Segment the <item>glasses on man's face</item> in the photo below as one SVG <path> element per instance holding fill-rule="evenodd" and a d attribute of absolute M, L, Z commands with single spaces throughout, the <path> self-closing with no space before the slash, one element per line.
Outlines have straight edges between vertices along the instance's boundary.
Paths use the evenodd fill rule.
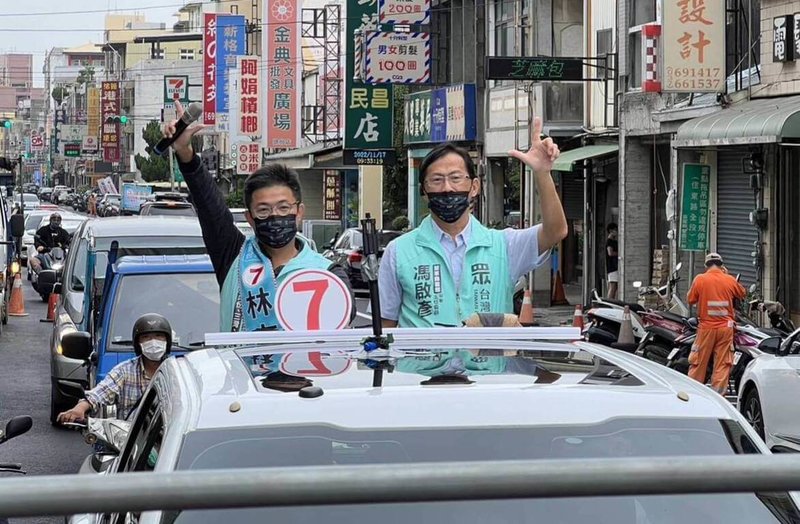
<path fill-rule="evenodd" d="M 425 178 L 425 184 L 428 189 L 437 190 L 444 188 L 446 181 L 452 188 L 460 188 L 466 185 L 470 178 L 467 174 L 459 173 L 454 173 L 446 176 L 442 175 L 433 175 Z"/>
<path fill-rule="evenodd" d="M 282 202 L 274 205 L 264 204 L 258 206 L 253 214 L 257 219 L 266 219 L 273 215 L 280 216 L 286 216 L 291 214 L 300 203 L 299 201 L 294 203 Z"/>

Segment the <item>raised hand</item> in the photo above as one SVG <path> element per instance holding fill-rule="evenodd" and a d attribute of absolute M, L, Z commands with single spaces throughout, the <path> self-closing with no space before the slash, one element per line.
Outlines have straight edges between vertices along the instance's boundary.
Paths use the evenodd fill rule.
<path fill-rule="evenodd" d="M 183 162 L 189 162 L 194 154 L 191 142 L 194 135 L 206 126 L 195 122 L 185 129 L 183 133 L 178 136 L 172 146 L 179 158 Z M 184 114 L 185 110 L 179 100 L 175 100 L 176 116 L 176 120 L 168 123 L 164 127 L 162 133 L 165 138 L 171 138 L 176 132 L 176 124 Z"/>
<path fill-rule="evenodd" d="M 560 154 L 559 148 L 550 137 L 543 139 L 541 137 L 543 125 L 541 118 L 536 117 L 531 128 L 531 132 L 530 149 L 526 152 L 515 150 L 509 151 L 509 156 L 517 159 L 529 166 L 536 173 L 542 173 L 551 171 L 553 164 Z"/>

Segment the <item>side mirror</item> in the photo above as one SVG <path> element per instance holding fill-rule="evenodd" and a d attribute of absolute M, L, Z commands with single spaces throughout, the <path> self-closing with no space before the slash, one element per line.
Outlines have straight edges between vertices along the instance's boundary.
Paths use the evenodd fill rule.
<path fill-rule="evenodd" d="M 32 429 L 33 421 L 31 417 L 26 415 L 27 416 L 16 416 L 7 422 L 5 429 L 0 437 L 0 443 L 21 435 Z"/>
<path fill-rule="evenodd" d="M 20 214 L 15 214 L 10 217 L 10 227 L 13 238 L 19 238 L 23 236 L 25 232 L 25 227 L 24 229 L 25 221 L 24 216 Z"/>
<path fill-rule="evenodd" d="M 680 262 L 676 265 L 675 270 L 675 272 L 679 272 L 681 270 L 682 266 L 682 262 Z"/>
<path fill-rule="evenodd" d="M 92 346 L 91 335 L 87 332 L 71 332 L 62 336 L 60 346 L 65 357 L 84 361 L 88 360 L 92 352 Z"/>

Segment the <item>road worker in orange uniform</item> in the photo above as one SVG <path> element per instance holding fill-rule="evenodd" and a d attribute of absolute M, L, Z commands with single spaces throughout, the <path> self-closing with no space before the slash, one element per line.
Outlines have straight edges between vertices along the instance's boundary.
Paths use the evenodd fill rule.
<path fill-rule="evenodd" d="M 712 377 L 712 386 L 720 395 L 726 392 L 733 361 L 733 347 L 735 318 L 734 301 L 745 297 L 745 291 L 735 278 L 728 274 L 723 264 L 722 257 L 716 253 L 710 253 L 705 260 L 706 272 L 696 277 L 688 294 L 688 302 L 698 307 L 699 326 L 695 344 L 692 348 L 689 358 L 689 377 L 705 384 L 708 362 L 713 352 L 714 358 L 714 367 Z"/>

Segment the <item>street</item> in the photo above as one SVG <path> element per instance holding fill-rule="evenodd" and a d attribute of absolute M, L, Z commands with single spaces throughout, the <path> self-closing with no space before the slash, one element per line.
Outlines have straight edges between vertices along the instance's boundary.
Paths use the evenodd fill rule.
<path fill-rule="evenodd" d="M 85 444 L 79 432 L 54 428 L 48 418 L 50 393 L 49 383 L 50 367 L 47 345 L 53 324 L 39 322 L 46 314 L 46 306 L 32 289 L 27 281 L 23 280 L 27 317 L 10 317 L 0 337 L 0 417 L 0 425 L 16 415 L 30 415 L 33 419 L 33 428 L 27 433 L 0 446 L 0 462 L 20 462 L 29 475 L 45 475 L 77 472 L 83 460 L 91 451 L 91 447 Z M 59 518 L 39 518 L 35 519 L 14 519 L 10 522 L 39 523 L 64 522 Z"/>

